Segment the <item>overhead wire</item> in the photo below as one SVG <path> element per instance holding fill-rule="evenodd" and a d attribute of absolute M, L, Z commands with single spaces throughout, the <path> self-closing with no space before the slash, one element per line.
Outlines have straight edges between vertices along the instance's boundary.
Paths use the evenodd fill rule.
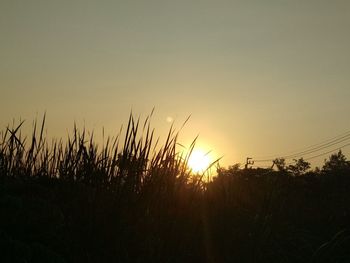
<path fill-rule="evenodd" d="M 274 158 L 277 156 L 283 156 L 290 155 L 295 154 L 293 155 L 300 153 L 301 151 L 305 151 L 309 149 L 314 148 L 318 146 L 320 146 L 326 143 L 331 142 L 335 140 L 340 139 L 347 136 L 350 136 L 350 130 L 333 137 L 325 140 L 321 142 L 304 147 L 294 150 L 286 152 L 284 153 L 286 154 L 278 154 L 259 156 L 255 156 L 254 159 L 266 159 L 271 160 L 269 159 Z"/>
<path fill-rule="evenodd" d="M 350 131 L 347 132 L 327 140 L 321 143 L 315 144 L 312 146 L 305 147 L 304 150 L 293 154 L 285 155 L 275 155 L 275 157 L 278 156 L 285 159 L 289 159 L 297 157 L 301 157 L 303 155 L 308 155 L 330 147 L 337 144 L 350 140 Z M 269 162 L 275 160 L 272 158 L 265 158 L 267 159 L 262 159 L 254 160 L 254 162 Z M 340 146 L 343 147 L 345 146 Z"/>
<path fill-rule="evenodd" d="M 324 144 L 314 148 L 312 148 L 309 150 L 304 151 L 297 154 L 289 155 L 283 157 L 287 158 L 291 158 L 296 157 L 306 154 L 305 155 L 316 152 L 320 150 L 322 150 L 334 145 L 335 145 L 348 140 L 350 139 L 350 135 L 346 136 L 345 136 L 338 139 Z"/>
<path fill-rule="evenodd" d="M 338 150 L 338 151 L 349 146 L 350 146 L 350 143 L 343 145 L 339 147 L 333 149 L 326 152 L 324 152 L 320 154 L 315 155 L 304 159 L 306 161 L 307 161 L 323 156 L 328 154 L 333 153 Z M 290 162 L 286 163 L 286 165 L 290 165 L 294 163 L 293 162 Z"/>
<path fill-rule="evenodd" d="M 349 146 L 350 146 L 350 143 L 343 145 L 339 147 L 323 153 L 310 157 L 309 157 L 304 160 L 309 160 L 314 159 L 318 157 L 320 157 L 324 155 L 332 153 L 338 150 L 342 150 L 340 149 L 345 148 Z"/>

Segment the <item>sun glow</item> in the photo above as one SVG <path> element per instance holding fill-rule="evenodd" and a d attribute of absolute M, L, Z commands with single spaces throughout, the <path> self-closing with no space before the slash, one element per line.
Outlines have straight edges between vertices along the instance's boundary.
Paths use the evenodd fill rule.
<path fill-rule="evenodd" d="M 188 165 L 191 170 L 195 173 L 198 173 L 205 172 L 205 171 L 210 165 L 212 161 L 208 153 L 205 152 L 199 149 L 194 149 L 188 161 Z"/>

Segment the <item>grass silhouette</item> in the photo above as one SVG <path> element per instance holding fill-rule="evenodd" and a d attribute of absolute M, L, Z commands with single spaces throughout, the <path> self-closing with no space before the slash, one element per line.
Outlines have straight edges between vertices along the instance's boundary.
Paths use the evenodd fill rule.
<path fill-rule="evenodd" d="M 277 171 L 270 169 L 242 169 L 237 165 L 227 168 L 217 168 L 218 175 L 210 182 L 203 180 L 203 175 L 192 174 L 188 166 L 189 157 L 195 146 L 196 138 L 186 154 L 177 150 L 178 133 L 172 126 L 163 146 L 155 139 L 149 117 L 142 123 L 131 114 L 126 128 L 125 137 L 107 138 L 100 149 L 95 142 L 93 135 L 84 130 L 80 131 L 75 126 L 65 145 L 61 140 L 48 143 L 44 135 L 45 117 L 39 126 L 35 123 L 32 136 L 28 139 L 21 136 L 22 121 L 17 127 L 7 127 L 0 137 L 0 262 L 233 262 L 350 262 L 350 256 L 350 164 L 342 154 L 332 155 L 321 171 L 308 171 L 293 166 Z M 306 168 L 305 162 L 299 162 Z"/>

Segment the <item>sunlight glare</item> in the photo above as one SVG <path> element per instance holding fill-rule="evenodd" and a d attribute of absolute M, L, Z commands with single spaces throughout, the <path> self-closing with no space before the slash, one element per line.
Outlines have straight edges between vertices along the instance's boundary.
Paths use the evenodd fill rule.
<path fill-rule="evenodd" d="M 189 159 L 188 164 L 188 165 L 193 172 L 198 173 L 204 172 L 209 166 L 211 162 L 211 160 L 210 155 L 203 151 L 198 149 L 194 149 Z"/>

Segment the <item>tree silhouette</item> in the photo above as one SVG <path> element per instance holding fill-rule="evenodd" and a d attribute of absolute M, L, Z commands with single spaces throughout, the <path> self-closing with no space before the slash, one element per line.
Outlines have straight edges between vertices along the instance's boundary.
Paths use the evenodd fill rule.
<path fill-rule="evenodd" d="M 287 167 L 287 171 L 288 171 L 294 175 L 295 176 L 297 176 L 305 174 L 308 169 L 310 169 L 310 163 L 306 161 L 302 158 L 298 159 L 294 159 L 292 160 L 296 163 L 294 164 L 292 164 Z"/>
<path fill-rule="evenodd" d="M 345 155 L 343 154 L 341 150 L 339 150 L 338 153 L 334 154 L 331 155 L 328 160 L 325 160 L 325 162 L 322 169 L 323 169 L 324 172 L 343 171 L 350 169 L 350 161 L 347 161 L 347 159 Z"/>
<path fill-rule="evenodd" d="M 276 158 L 273 162 L 274 166 L 275 164 L 279 172 L 280 171 L 285 171 L 286 169 L 286 163 L 284 158 Z"/>

